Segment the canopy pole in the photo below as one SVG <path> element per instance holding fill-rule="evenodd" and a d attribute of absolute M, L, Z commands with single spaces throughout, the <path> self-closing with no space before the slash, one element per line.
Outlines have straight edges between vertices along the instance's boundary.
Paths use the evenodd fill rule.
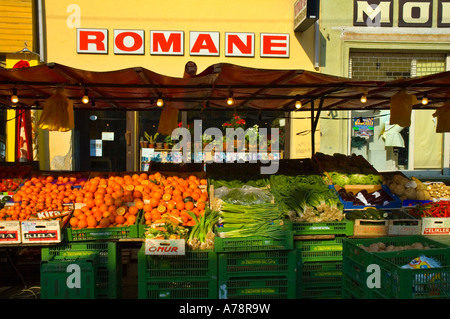
<path fill-rule="evenodd" d="M 324 96 L 322 96 L 320 100 L 318 109 L 317 110 L 317 114 L 315 117 L 314 110 L 314 100 L 311 100 L 311 146 L 312 156 L 314 156 L 315 152 L 315 132 L 317 127 L 324 101 Z"/>

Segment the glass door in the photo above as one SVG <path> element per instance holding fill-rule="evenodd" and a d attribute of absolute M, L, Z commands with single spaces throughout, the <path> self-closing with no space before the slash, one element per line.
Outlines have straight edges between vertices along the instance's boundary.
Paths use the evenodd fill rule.
<path fill-rule="evenodd" d="M 132 130 L 127 130 L 127 119 L 126 112 L 122 111 L 100 111 L 80 110 L 75 113 L 75 136 L 74 140 L 75 148 L 75 170 L 80 171 L 103 171 L 120 172 L 127 171 L 127 142 L 131 137 L 127 137 L 127 133 Z"/>

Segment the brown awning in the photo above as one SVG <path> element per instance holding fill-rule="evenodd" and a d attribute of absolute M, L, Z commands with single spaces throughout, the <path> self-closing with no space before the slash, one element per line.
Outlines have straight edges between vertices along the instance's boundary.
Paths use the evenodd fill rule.
<path fill-rule="evenodd" d="M 214 64 L 195 76 L 188 78 L 165 76 L 144 68 L 129 68 L 111 71 L 87 71 L 55 63 L 50 63 L 32 67 L 13 69 L 0 69 L 0 106 L 9 107 L 13 105 L 9 100 L 14 87 L 20 99 L 17 107 L 35 107 L 36 101 L 41 103 L 52 95 L 55 88 L 64 87 L 67 96 L 74 101 L 74 109 L 123 110 L 147 110 L 158 109 L 155 103 L 157 98 L 161 97 L 172 106 L 181 110 L 218 109 L 234 109 L 295 110 L 294 102 L 299 97 L 303 105 L 302 110 L 310 110 L 312 104 L 316 109 L 320 104 L 321 110 L 389 109 L 390 98 L 401 89 L 405 89 L 409 94 L 414 94 L 420 100 L 425 94 L 430 101 L 428 105 L 416 104 L 413 109 L 434 108 L 442 106 L 444 102 L 450 99 L 450 72 L 443 72 L 427 76 L 391 81 L 360 81 L 303 70 L 277 70 L 250 68 L 226 63 Z M 81 98 L 84 94 L 86 88 L 92 101 L 87 104 L 81 104 Z M 231 92 L 236 101 L 234 106 L 227 106 L 226 99 Z M 360 99 L 363 92 L 367 93 L 367 103 L 361 104 Z M 317 101 L 314 105 L 311 101 Z"/>

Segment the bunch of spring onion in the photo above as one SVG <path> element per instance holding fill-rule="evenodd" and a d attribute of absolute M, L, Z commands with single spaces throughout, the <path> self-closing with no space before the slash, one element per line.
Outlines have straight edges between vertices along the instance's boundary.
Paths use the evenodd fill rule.
<path fill-rule="evenodd" d="M 219 223 L 224 231 L 219 230 L 218 235 L 223 238 L 228 238 L 252 236 L 265 236 L 273 238 L 284 238 L 286 235 L 286 228 L 283 221 L 285 216 L 276 204 L 270 203 L 262 203 L 249 206 L 232 204 L 223 202 L 221 207 L 220 214 Z"/>
<path fill-rule="evenodd" d="M 337 195 L 323 184 L 313 184 L 309 185 L 298 183 L 287 183 L 282 180 L 271 180 L 271 191 L 277 204 L 279 205 L 281 210 L 288 212 L 291 220 L 303 222 L 318 222 L 341 221 L 344 217 L 342 204 Z"/>
<path fill-rule="evenodd" d="M 196 223 L 191 229 L 189 236 L 186 243 L 193 250 L 214 249 L 214 236 L 215 238 L 214 229 L 215 226 L 218 222 L 219 218 L 219 212 L 206 208 L 204 215 L 197 216 L 191 212 L 188 213 L 195 219 Z"/>

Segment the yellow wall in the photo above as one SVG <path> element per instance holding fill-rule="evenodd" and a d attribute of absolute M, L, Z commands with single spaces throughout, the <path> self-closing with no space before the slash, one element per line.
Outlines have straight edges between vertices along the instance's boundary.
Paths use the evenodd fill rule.
<path fill-rule="evenodd" d="M 314 32 L 313 27 L 303 33 L 293 33 L 294 0 L 253 0 L 249 1 L 235 0 L 192 0 L 188 1 L 172 0 L 163 1 L 135 0 L 128 5 L 121 1 L 45 0 L 48 62 L 55 62 L 89 70 L 109 70 L 141 66 L 161 74 L 182 77 L 186 62 L 191 60 L 197 63 L 199 73 L 212 64 L 225 62 L 252 67 L 288 69 L 313 69 L 314 45 L 313 47 Z M 185 56 L 150 56 L 149 30 L 184 31 Z M 109 55 L 89 54 L 76 54 L 76 27 L 81 28 L 100 28 L 109 30 Z M 145 54 L 141 56 L 114 55 L 112 45 L 113 29 L 141 29 L 145 31 Z M 220 57 L 207 57 L 189 56 L 189 31 L 220 31 Z M 255 32 L 255 58 L 224 57 L 224 32 Z M 290 58 L 259 58 L 259 34 L 266 33 L 290 33 Z"/>
<path fill-rule="evenodd" d="M 24 44 L 26 41 L 28 49 L 32 50 L 33 46 L 33 32 L 32 25 L 33 21 L 32 16 L 32 0 L 0 0 L 0 52 L 11 53 L 19 51 L 24 48 Z"/>

